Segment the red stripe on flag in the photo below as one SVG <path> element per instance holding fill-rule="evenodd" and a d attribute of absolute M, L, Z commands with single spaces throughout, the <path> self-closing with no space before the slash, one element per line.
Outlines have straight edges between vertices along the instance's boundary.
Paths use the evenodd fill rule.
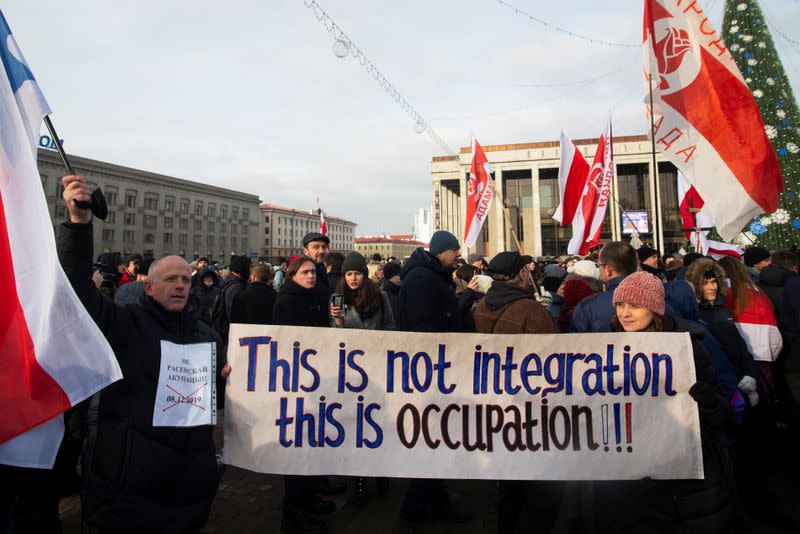
<path fill-rule="evenodd" d="M 752 199 L 768 213 L 777 210 L 778 193 L 784 191 L 780 167 L 773 147 L 766 136 L 761 115 L 749 89 L 710 53 L 702 47 L 701 71 L 695 80 L 682 90 L 663 96 L 663 100 L 684 117 L 711 144 Z"/>
<path fill-rule="evenodd" d="M 33 343 L 19 299 L 15 279 L 10 245 L 3 201 L 0 194 L 0 257 L 4 258 L 6 265 L 0 272 L 0 292 L 3 296 L 3 304 L 0 309 L 0 404 L 6 411 L 0 422 L 0 444 L 5 442 L 58 415 L 71 406 L 69 399 L 59 385 L 39 364 L 36 357 Z"/>
<path fill-rule="evenodd" d="M 573 145 L 574 152 L 571 167 L 568 171 L 568 176 L 565 187 L 563 202 L 563 220 L 561 226 L 565 226 L 571 224 L 578 207 L 581 203 L 581 199 L 586 183 L 589 174 L 590 168 L 588 163 L 578 149 Z"/>

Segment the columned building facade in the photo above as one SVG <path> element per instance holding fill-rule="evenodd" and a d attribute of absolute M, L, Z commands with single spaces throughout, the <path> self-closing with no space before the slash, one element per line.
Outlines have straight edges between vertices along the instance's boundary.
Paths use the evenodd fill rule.
<path fill-rule="evenodd" d="M 565 255 L 572 232 L 570 227 L 560 227 L 552 218 L 559 202 L 558 170 L 560 158 L 559 141 L 485 146 L 484 151 L 494 171 L 493 183 L 507 210 L 507 219 L 496 196 L 477 242 L 470 250 L 462 249 L 462 253 L 475 252 L 491 257 L 500 251 L 517 249 L 514 233 L 525 253 L 537 256 Z M 677 195 L 677 169 L 657 154 L 657 173 L 653 168 L 651 143 L 646 136 L 625 136 L 615 138 L 613 143 L 615 171 L 611 199 L 602 228 L 601 241 L 626 240 L 631 237 L 629 230 L 632 220 L 647 220 L 648 231 L 641 234 L 641 240 L 666 252 L 676 250 L 684 245 Z M 432 163 L 433 208 L 432 221 L 433 230 L 448 230 L 460 238 L 464 235 L 466 203 L 470 165 L 470 147 L 462 147 L 459 156 L 434 157 Z M 580 151 L 591 165 L 599 139 L 584 139 L 574 141 Z"/>
<path fill-rule="evenodd" d="M 416 240 L 410 235 L 392 235 L 388 236 L 369 236 L 359 237 L 355 239 L 355 250 L 370 260 L 374 254 L 379 254 L 383 260 L 394 257 L 402 261 L 408 259 L 413 252 L 420 247 L 427 248 L 429 244 Z"/>
<path fill-rule="evenodd" d="M 260 256 L 273 263 L 280 257 L 288 258 L 303 253 L 302 238 L 307 232 L 320 232 L 320 217 L 319 210 L 312 210 L 306 211 L 263 203 L 260 207 L 259 236 Z M 353 250 L 354 239 L 357 226 L 355 222 L 324 214 L 324 218 L 332 252 L 340 252 L 344 254 Z"/>
<path fill-rule="evenodd" d="M 92 189 L 100 187 L 108 202 L 109 214 L 105 221 L 94 219 L 94 246 L 96 255 L 103 252 L 139 253 L 151 258 L 175 253 L 190 261 L 202 256 L 226 264 L 232 254 L 256 256 L 259 204 L 259 196 L 71 155 L 70 160 L 77 173 L 83 175 Z M 66 172 L 56 151 L 40 148 L 38 154 L 38 167 L 54 228 L 68 217 L 66 207 L 62 197 L 63 189 L 61 178 Z"/>

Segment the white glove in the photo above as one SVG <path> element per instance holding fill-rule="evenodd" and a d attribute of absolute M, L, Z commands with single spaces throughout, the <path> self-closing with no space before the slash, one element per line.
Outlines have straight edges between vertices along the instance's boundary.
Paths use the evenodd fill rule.
<path fill-rule="evenodd" d="M 755 406 L 758 404 L 759 398 L 757 391 L 757 381 L 753 377 L 746 375 L 741 379 L 737 387 L 746 396 L 751 406 Z"/>

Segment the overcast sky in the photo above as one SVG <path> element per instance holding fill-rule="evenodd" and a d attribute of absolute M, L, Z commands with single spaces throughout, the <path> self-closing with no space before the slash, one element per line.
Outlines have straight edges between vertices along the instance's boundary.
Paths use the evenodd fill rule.
<path fill-rule="evenodd" d="M 410 232 L 415 211 L 431 203 L 430 160 L 445 151 L 424 134 L 415 134 L 413 122 L 351 57 L 341 60 L 332 55 L 333 38 L 301 0 L 155 1 L 118 2 L 80 0 L 60 1 L 3 0 L 2 9 L 54 112 L 53 119 L 70 153 L 257 194 L 263 201 L 303 209 L 315 208 L 318 195 L 327 213 L 358 222 L 358 235 Z M 451 147 L 467 146 L 472 130 L 483 145 L 556 140 L 562 128 L 574 138 L 597 136 L 609 111 L 613 114 L 615 135 L 643 134 L 646 128 L 640 79 L 642 48 L 611 47 L 588 43 L 542 27 L 493 0 L 317 0 L 325 10 Z M 507 1 L 558 26 L 599 39 L 634 44 L 641 42 L 642 0 Z M 800 2 L 796 0 L 760 0 L 768 19 L 790 38 L 800 42 Z M 800 47 L 772 33 L 796 92 L 800 89 Z M 702 1 L 719 29 L 724 0 Z"/>

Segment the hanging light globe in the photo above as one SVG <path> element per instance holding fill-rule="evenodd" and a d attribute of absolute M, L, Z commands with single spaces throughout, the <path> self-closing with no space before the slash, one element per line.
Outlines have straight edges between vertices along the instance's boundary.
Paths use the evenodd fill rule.
<path fill-rule="evenodd" d="M 349 54 L 350 50 L 350 44 L 346 41 L 340 38 L 334 42 L 332 49 L 334 55 L 338 58 L 343 59 Z"/>
<path fill-rule="evenodd" d="M 421 120 L 417 120 L 414 126 L 414 128 L 415 132 L 419 134 L 423 133 L 426 129 L 426 126 L 424 122 L 420 119 Z"/>

